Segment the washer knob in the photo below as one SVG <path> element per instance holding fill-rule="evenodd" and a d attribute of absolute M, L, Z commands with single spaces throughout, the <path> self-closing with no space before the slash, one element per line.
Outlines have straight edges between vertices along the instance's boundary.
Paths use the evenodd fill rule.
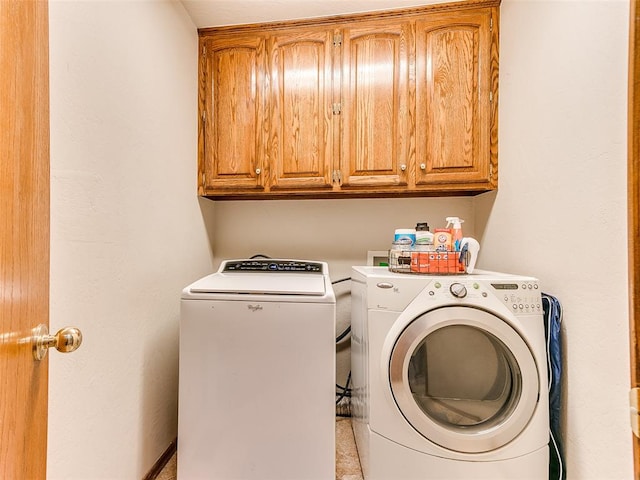
<path fill-rule="evenodd" d="M 467 290 L 465 286 L 463 284 L 459 283 L 453 283 L 450 287 L 450 291 L 454 297 L 459 298 L 464 298 L 467 294 Z"/>

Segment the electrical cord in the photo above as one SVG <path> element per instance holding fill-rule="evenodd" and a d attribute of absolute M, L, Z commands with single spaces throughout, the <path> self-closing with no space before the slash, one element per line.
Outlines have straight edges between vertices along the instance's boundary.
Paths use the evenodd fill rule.
<path fill-rule="evenodd" d="M 351 331 L 351 326 L 348 326 L 336 339 L 336 343 L 338 343 L 346 337 Z"/>
<path fill-rule="evenodd" d="M 345 398 L 349 399 L 352 395 L 352 389 L 350 388 L 351 378 L 351 371 L 349 371 L 347 378 L 346 385 L 342 386 L 336 383 L 336 406 L 338 406 Z M 337 336 L 336 340 L 336 344 L 343 340 L 351 331 L 351 325 L 349 325 L 344 331 Z M 350 281 L 352 277 L 346 277 L 333 281 L 332 280 L 332 285 L 338 284 L 343 282 Z M 351 416 L 349 405 L 347 402 L 348 413 L 337 413 L 338 416 L 342 416 L 349 417 Z"/>
<path fill-rule="evenodd" d="M 351 326 L 348 326 L 343 332 L 338 335 L 336 339 L 336 343 L 338 343 L 346 337 L 351 331 Z M 351 277 L 346 277 L 338 280 L 332 281 L 332 285 L 352 280 L 351 279 Z"/>
<path fill-rule="evenodd" d="M 347 378 L 346 385 L 345 387 L 339 386 L 341 385 L 336 384 L 336 388 L 337 387 L 343 390 L 340 393 L 336 392 L 336 395 L 339 396 L 336 401 L 336 405 L 337 405 L 346 397 L 350 397 L 351 395 L 351 388 L 350 390 L 349 385 L 351 382 L 351 371 L 350 371 Z"/>
<path fill-rule="evenodd" d="M 341 390 L 340 392 L 336 392 L 336 394 L 340 394 L 340 395 L 344 394 L 345 397 L 350 397 L 352 389 L 350 388 L 346 388 L 336 383 L 336 388 Z"/>

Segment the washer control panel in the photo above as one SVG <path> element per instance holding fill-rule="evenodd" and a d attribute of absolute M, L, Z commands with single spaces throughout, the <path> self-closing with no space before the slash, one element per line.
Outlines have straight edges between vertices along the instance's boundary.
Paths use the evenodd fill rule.
<path fill-rule="evenodd" d="M 234 260 L 226 261 L 222 269 L 223 272 L 229 272 L 252 273 L 256 272 L 265 273 L 278 273 L 282 272 L 293 273 L 323 273 L 323 267 L 322 263 L 306 261 L 292 260 L 268 259 L 249 259 L 245 260 Z"/>

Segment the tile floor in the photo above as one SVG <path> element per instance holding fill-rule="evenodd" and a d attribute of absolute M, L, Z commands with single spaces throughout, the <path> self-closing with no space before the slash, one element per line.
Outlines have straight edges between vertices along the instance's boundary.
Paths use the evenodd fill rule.
<path fill-rule="evenodd" d="M 341 417 L 337 417 L 336 422 L 336 480 L 363 480 L 363 477 L 353 435 L 350 418 Z M 177 456 L 174 455 L 160 473 L 156 480 L 176 480 Z"/>

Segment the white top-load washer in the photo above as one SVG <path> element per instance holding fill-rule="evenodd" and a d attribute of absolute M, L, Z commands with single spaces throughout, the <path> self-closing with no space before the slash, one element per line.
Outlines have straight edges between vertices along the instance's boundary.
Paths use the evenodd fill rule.
<path fill-rule="evenodd" d="M 262 258 L 224 261 L 217 272 L 197 281 L 183 290 L 181 302 L 179 390 L 178 474 L 180 480 L 204 479 L 219 480 L 298 480 L 309 479 L 326 480 L 335 476 L 335 298 L 326 262 Z"/>

